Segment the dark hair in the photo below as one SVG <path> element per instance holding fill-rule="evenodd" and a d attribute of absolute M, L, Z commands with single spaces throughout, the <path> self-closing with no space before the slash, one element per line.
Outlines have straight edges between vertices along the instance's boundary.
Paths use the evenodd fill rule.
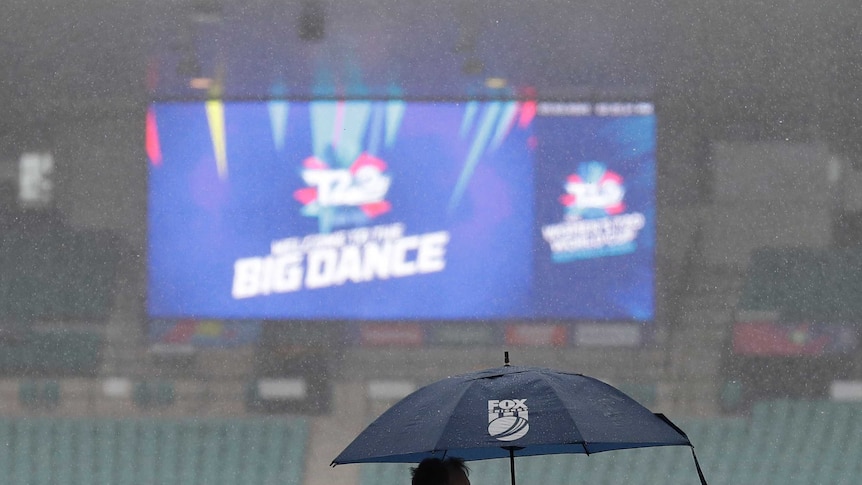
<path fill-rule="evenodd" d="M 449 457 L 442 461 L 444 466 L 447 470 L 459 470 L 463 471 L 465 475 L 469 476 L 469 469 L 466 464 L 464 459 L 459 457 Z"/>
<path fill-rule="evenodd" d="M 418 466 L 411 469 L 412 485 L 447 485 L 448 481 L 448 472 L 443 460 L 436 458 L 426 458 L 420 462 Z"/>

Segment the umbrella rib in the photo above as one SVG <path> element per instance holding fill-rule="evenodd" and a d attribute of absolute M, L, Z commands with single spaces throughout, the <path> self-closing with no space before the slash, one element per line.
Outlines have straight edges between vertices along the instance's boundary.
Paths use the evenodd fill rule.
<path fill-rule="evenodd" d="M 448 452 L 448 449 L 444 449 L 440 447 L 440 441 L 442 437 L 445 433 L 449 426 L 450 421 L 448 419 L 443 427 L 441 427 L 437 437 L 433 440 L 434 446 L 433 452 L 443 449 L 444 453 Z M 460 391 L 457 397 L 457 399 L 453 399 L 454 404 L 451 412 L 446 414 L 451 418 L 453 416 L 454 412 L 464 395 L 469 389 L 475 381 L 472 381 Z"/>
<path fill-rule="evenodd" d="M 583 446 L 584 452 L 586 455 L 590 455 L 590 451 L 587 447 L 587 442 L 571 415 L 568 411 L 568 403 L 561 397 L 561 393 L 559 392 L 557 383 L 555 380 L 547 379 L 548 383 L 560 402 L 566 403 L 567 418 L 568 417 L 571 423 L 573 428 L 581 438 L 580 444 Z M 573 441 L 572 444 L 577 444 L 577 441 Z"/>

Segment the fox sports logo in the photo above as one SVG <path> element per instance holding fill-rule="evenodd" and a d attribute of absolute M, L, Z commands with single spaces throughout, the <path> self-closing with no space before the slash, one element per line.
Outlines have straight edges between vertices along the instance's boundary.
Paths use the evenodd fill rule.
<path fill-rule="evenodd" d="M 528 408 L 526 404 L 526 399 L 508 399 L 504 400 L 488 400 L 488 416 L 489 422 L 488 429 L 489 435 L 500 441 L 512 441 L 517 440 L 526 435 L 529 430 L 528 413 Z"/>

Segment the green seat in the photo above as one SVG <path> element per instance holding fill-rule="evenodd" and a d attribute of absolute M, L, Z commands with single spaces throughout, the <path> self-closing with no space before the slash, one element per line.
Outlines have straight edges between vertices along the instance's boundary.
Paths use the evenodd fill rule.
<path fill-rule="evenodd" d="M 285 440 L 288 436 L 289 430 L 284 421 L 280 419 L 267 419 L 260 440 L 260 445 L 262 450 L 261 457 L 262 471 L 262 483 L 281 483 L 283 478 L 282 469 L 285 452 Z"/>
<path fill-rule="evenodd" d="M 287 482 L 292 485 L 298 485 L 302 482 L 305 460 L 305 454 L 308 444 L 308 424 L 305 419 L 297 418 L 284 421 L 285 430 L 282 448 L 282 457 L 283 463 L 281 467 L 281 471 L 282 475 Z"/>
<path fill-rule="evenodd" d="M 200 420 L 194 419 L 181 421 L 179 427 L 179 465 L 178 471 L 180 483 L 199 483 L 201 478 L 197 475 L 200 468 L 202 435 L 203 427 Z"/>
<path fill-rule="evenodd" d="M 739 411 L 743 405 L 744 391 L 742 382 L 738 380 L 728 380 L 723 383 L 719 395 L 719 401 L 722 411 L 729 413 L 733 413 Z"/>
<path fill-rule="evenodd" d="M 199 434 L 201 454 L 200 476 L 199 483 L 216 484 L 222 472 L 221 459 L 221 444 L 223 440 L 224 432 L 224 424 L 219 420 L 208 420 L 202 423 Z"/>
<path fill-rule="evenodd" d="M 133 401 L 136 406 L 141 409 L 148 409 L 154 405 L 155 400 L 154 395 L 154 391 L 152 388 L 150 383 L 146 381 L 139 381 L 134 384 L 132 396 Z"/>
<path fill-rule="evenodd" d="M 162 408 L 174 404 L 176 397 L 175 388 L 173 382 L 164 380 L 158 380 L 154 381 L 142 381 L 136 382 L 133 391 L 133 401 L 139 409 L 148 409 L 156 407 Z"/>
<path fill-rule="evenodd" d="M 221 463 L 222 470 L 220 483 L 224 485 L 238 483 L 241 479 L 242 475 L 241 470 L 242 456 L 244 452 L 241 441 L 241 426 L 238 420 L 225 420 L 223 427 L 224 439 L 223 444 L 224 448 Z"/>
<path fill-rule="evenodd" d="M 41 417 L 37 418 L 0 418 L 0 482 L 12 485 L 69 485 L 73 484 L 98 485 L 169 485 L 185 483 L 197 483 L 210 485 L 235 485 L 249 483 L 276 483 L 290 485 L 301 485 L 304 466 L 304 452 L 307 445 L 307 422 L 302 419 L 269 418 L 237 419 L 78 419 Z"/>
<path fill-rule="evenodd" d="M 40 418 L 33 421 L 34 442 L 32 459 L 34 463 L 33 472 L 33 481 L 34 485 L 50 485 L 52 482 L 52 472 L 59 473 L 58 469 L 59 463 L 54 460 L 55 457 L 52 449 L 55 435 L 53 429 L 57 421 L 45 418 Z"/>
<path fill-rule="evenodd" d="M 360 485 L 369 485 L 373 484 L 382 485 L 401 485 L 407 483 L 407 477 L 410 477 L 410 465 L 404 464 L 376 464 L 367 464 L 361 465 L 360 476 Z M 475 482 L 471 477 L 471 483 L 481 484 Z M 477 476 L 473 472 L 471 476 Z"/>
<path fill-rule="evenodd" d="M 40 395 L 38 383 L 36 381 L 29 379 L 24 379 L 19 382 L 19 393 L 18 391 L 19 403 L 26 409 L 34 409 L 40 406 Z"/>
<path fill-rule="evenodd" d="M 244 422 L 244 442 L 246 443 L 245 456 L 245 465 L 243 469 L 243 476 L 248 478 L 250 483 L 262 483 L 263 453 L 263 447 L 264 443 L 263 438 L 266 427 L 265 421 L 260 419 L 251 419 Z"/>
<path fill-rule="evenodd" d="M 744 310 L 767 311 L 779 311 L 787 318 L 798 321 L 805 320 L 834 321 L 853 321 L 862 316 L 862 301 L 858 297 L 862 289 L 862 257 L 856 249 L 783 248 L 763 247 L 752 252 L 747 276 L 740 296 L 739 307 Z"/>
<path fill-rule="evenodd" d="M 81 419 L 72 421 L 72 461 L 74 465 L 70 473 L 72 479 L 72 483 L 81 484 L 96 483 L 96 439 L 95 435 L 96 425 L 96 420 L 90 419 Z"/>
<path fill-rule="evenodd" d="M 116 461 L 118 432 L 116 420 L 105 419 L 95 421 L 95 479 L 96 483 L 107 484 L 111 484 L 116 483 L 115 473 L 117 460 Z"/>
<path fill-rule="evenodd" d="M 35 455 L 33 443 L 35 427 L 31 419 L 15 420 L 13 439 L 14 440 L 13 457 L 11 480 L 13 484 L 30 484 L 34 483 L 33 472 L 34 468 L 33 457 Z"/>
<path fill-rule="evenodd" d="M 117 421 L 117 439 L 115 483 L 119 485 L 135 485 L 138 483 L 137 470 L 137 458 L 139 451 L 139 444 L 138 437 L 139 424 L 138 420 L 126 419 Z"/>
<path fill-rule="evenodd" d="M 61 400 L 61 387 L 59 382 L 54 380 L 50 380 L 45 382 L 44 382 L 42 390 L 42 399 L 45 407 L 52 409 L 57 407 Z"/>
<path fill-rule="evenodd" d="M 12 471 L 14 443 L 14 434 L 13 421 L 7 418 L 0 418 L 0 477 L 12 477 Z"/>
<path fill-rule="evenodd" d="M 156 451 L 156 461 L 158 465 L 156 472 L 156 483 L 163 484 L 173 484 L 180 483 L 179 478 L 179 467 L 181 459 L 181 429 L 180 422 L 172 420 L 163 420 L 158 422 L 158 447 Z"/>
<path fill-rule="evenodd" d="M 159 438 L 158 434 L 159 430 L 158 422 L 152 419 L 143 419 L 138 422 L 138 434 L 139 440 L 136 454 L 137 472 L 135 478 L 136 485 L 155 485 L 159 483 L 156 477 L 156 470 L 161 465 L 158 459 Z"/>
<path fill-rule="evenodd" d="M 156 406 L 165 407 L 173 405 L 176 399 L 175 387 L 172 381 L 159 380 L 154 385 L 155 389 L 153 401 Z"/>

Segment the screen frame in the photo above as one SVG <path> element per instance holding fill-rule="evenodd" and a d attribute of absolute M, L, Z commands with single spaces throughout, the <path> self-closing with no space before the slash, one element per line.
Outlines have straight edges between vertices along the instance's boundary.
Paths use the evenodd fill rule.
<path fill-rule="evenodd" d="M 500 97 L 496 96 L 478 97 L 428 97 L 384 96 L 331 97 L 321 96 L 291 96 L 265 99 L 258 98 L 188 99 L 154 98 L 149 101 L 147 109 L 166 104 L 198 104 L 214 101 L 226 104 L 239 103 L 266 103 L 274 101 L 282 101 L 290 103 L 308 103 L 320 101 L 349 102 L 353 101 L 374 102 L 397 101 L 407 103 L 455 104 L 473 102 L 524 102 L 564 104 L 588 104 L 594 107 L 599 104 L 628 106 L 637 105 L 647 105 L 651 106 L 655 127 L 653 138 L 653 201 L 654 217 L 652 223 L 653 237 L 650 257 L 652 262 L 652 285 L 649 291 L 651 299 L 652 313 L 650 318 L 614 318 L 604 319 L 558 316 L 516 316 L 499 318 L 475 317 L 468 316 L 448 318 L 347 318 L 335 316 L 318 318 L 305 316 L 295 317 L 267 317 L 253 316 L 237 318 L 227 318 L 227 320 L 264 320 L 336 322 L 342 323 L 387 322 L 401 322 L 416 323 L 427 326 L 457 322 L 489 323 L 507 325 L 518 323 L 610 323 L 629 322 L 638 324 L 645 328 L 652 327 L 661 310 L 658 297 L 659 266 L 657 260 L 660 241 L 656 231 L 661 215 L 656 199 L 660 188 L 657 175 L 659 163 L 659 149 L 658 116 L 654 101 L 645 101 L 643 96 L 629 98 L 616 96 L 612 98 L 568 98 Z M 155 320 L 196 318 L 215 319 L 225 319 L 223 315 L 205 314 L 152 315 L 147 304 L 146 311 L 148 318 Z M 149 301 L 151 291 L 149 277 L 150 268 L 148 259 L 147 266 L 148 278 L 146 292 Z M 150 246 L 151 220 L 147 217 L 147 246 Z M 148 204 L 150 195 L 149 179 L 151 174 L 148 169 L 147 180 Z"/>

